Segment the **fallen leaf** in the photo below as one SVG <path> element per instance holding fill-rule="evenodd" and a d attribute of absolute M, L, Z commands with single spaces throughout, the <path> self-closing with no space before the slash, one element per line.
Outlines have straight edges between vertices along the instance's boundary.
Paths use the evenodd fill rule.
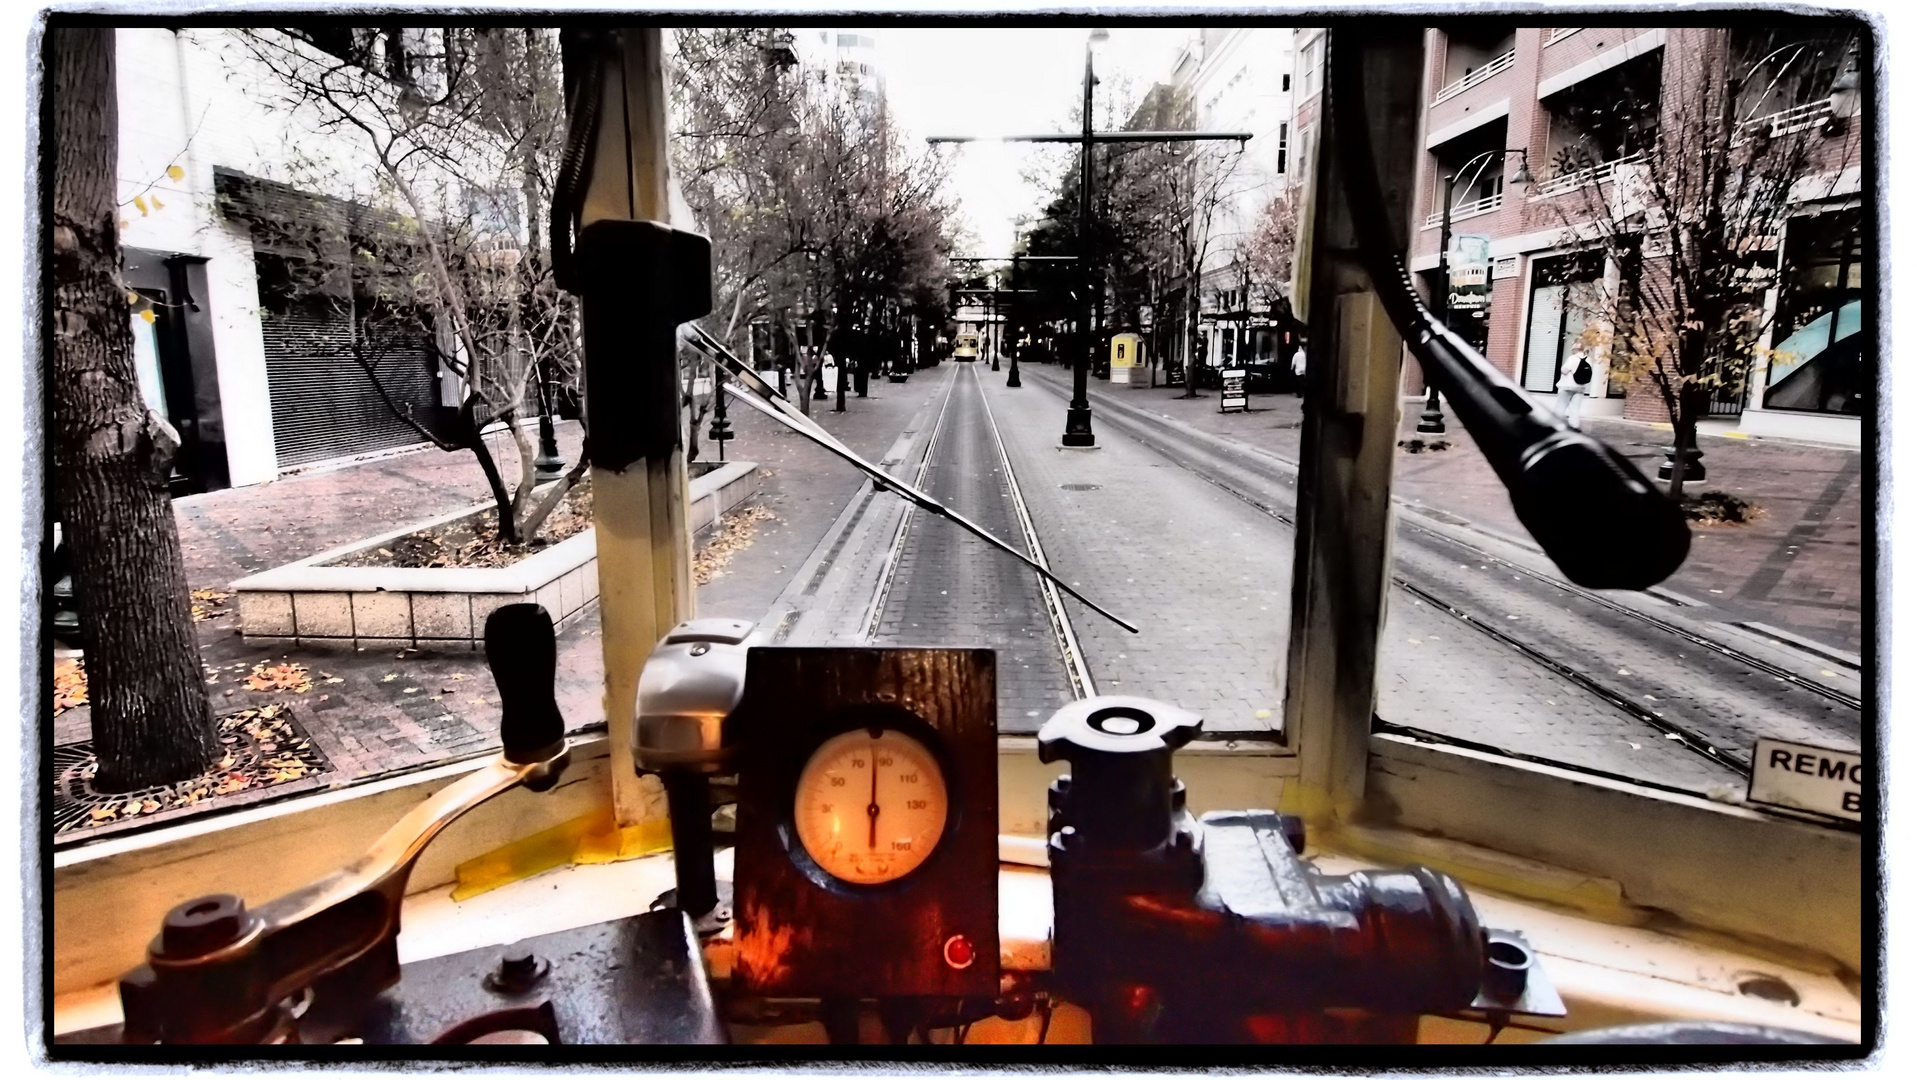
<path fill-rule="evenodd" d="M 269 691 L 278 690 L 304 693 L 311 689 L 312 682 L 306 666 L 294 663 L 284 663 L 271 667 L 256 665 L 244 684 L 245 688 L 256 691 Z"/>
<path fill-rule="evenodd" d="M 73 708 L 88 703 L 88 686 L 83 660 L 67 659 L 56 662 L 54 676 L 53 710 L 56 717 Z"/>

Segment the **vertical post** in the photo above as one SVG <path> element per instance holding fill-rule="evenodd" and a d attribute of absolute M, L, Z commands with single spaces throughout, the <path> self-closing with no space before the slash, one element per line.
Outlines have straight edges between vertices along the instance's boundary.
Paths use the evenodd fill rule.
<path fill-rule="evenodd" d="M 1007 388 L 1019 388 L 1021 384 L 1019 373 L 1018 340 L 1015 332 L 1012 336 L 1012 347 L 1009 359 L 1009 372 L 1006 384 Z M 1011 299 L 1008 305 L 1011 312 L 1015 314 L 1019 311 L 1018 274 L 1020 257 L 1015 253 L 1012 259 L 1011 282 Z"/>
<path fill-rule="evenodd" d="M 1341 28 L 1330 32 L 1333 69 L 1357 52 L 1365 95 L 1365 113 L 1335 99 L 1317 163 L 1312 222 L 1300 245 L 1308 274 L 1298 285 L 1321 362 L 1310 367 L 1303 423 L 1285 714 L 1285 740 L 1298 748 L 1301 774 L 1282 802 L 1320 827 L 1352 821 L 1362 806 L 1389 564 L 1392 520 L 1390 484 L 1395 444 L 1402 346 L 1362 265 L 1337 140 L 1370 138 L 1395 237 L 1406 237 L 1415 173 L 1422 34 L 1414 28 L 1367 28 L 1362 37 Z"/>
<path fill-rule="evenodd" d="M 1085 292 L 1079 314 L 1082 341 L 1077 353 L 1073 377 L 1073 395 L 1069 403 L 1062 445 L 1087 448 L 1095 445 L 1087 392 L 1087 376 L 1093 347 L 1091 322 L 1090 271 L 1091 255 L 1090 206 L 1093 133 L 1093 48 L 1088 40 L 1085 54 L 1079 207 L 1079 277 Z"/>
<path fill-rule="evenodd" d="M 635 768 L 633 745 L 636 693 L 641 667 L 665 632 L 694 613 L 687 507 L 687 477 L 679 430 L 677 326 L 658 289 L 640 297 L 639 318 L 634 318 L 634 296 L 622 290 L 595 289 L 587 278 L 582 317 L 586 349 L 588 430 L 592 432 L 592 477 L 601 613 L 606 716 L 611 752 L 615 819 L 621 827 L 640 823 L 650 810 Z M 599 135 L 580 213 L 581 234 L 597 221 L 668 222 L 669 216 L 667 136 L 661 31 L 656 28 L 620 29 L 602 68 Z"/>
<path fill-rule="evenodd" d="M 1433 300 L 1437 312 L 1446 327 L 1450 328 L 1449 267 L 1449 247 L 1451 239 L 1451 216 L 1455 175 L 1445 175 L 1441 210 L 1441 226 L 1438 270 L 1439 281 Z M 1416 429 L 1420 434 L 1443 434 L 1446 428 L 1436 385 L 1428 385 L 1425 404 Z"/>
<path fill-rule="evenodd" d="M 835 370 L 836 398 L 834 412 L 844 412 L 850 359 L 848 355 L 840 355 L 835 358 Z M 833 309 L 831 322 L 835 331 L 838 327 L 836 304 Z M 842 340 L 842 352 L 844 352 L 846 343 Z M 829 333 L 826 347 L 829 349 Z"/>
<path fill-rule="evenodd" d="M 727 413 L 725 386 L 726 374 L 724 368 L 715 362 L 712 366 L 713 389 L 713 418 L 707 432 L 708 438 L 717 445 L 719 461 L 724 462 L 726 451 L 725 443 L 733 437 Z"/>
<path fill-rule="evenodd" d="M 539 417 L 538 455 L 535 460 L 535 480 L 539 483 L 554 481 L 564 475 L 566 463 L 559 453 L 556 441 L 555 420 L 553 414 L 553 388 L 548 377 L 549 365 L 543 360 L 535 362 L 534 380 Z"/>

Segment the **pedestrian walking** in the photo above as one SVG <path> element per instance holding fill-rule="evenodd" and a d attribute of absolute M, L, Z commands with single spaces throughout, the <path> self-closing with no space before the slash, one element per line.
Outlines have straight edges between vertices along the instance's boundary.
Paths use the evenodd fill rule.
<path fill-rule="evenodd" d="M 1557 410 L 1573 430 L 1581 430 L 1581 409 L 1594 373 L 1592 365 L 1584 348 L 1580 346 L 1568 355 L 1559 372 Z"/>

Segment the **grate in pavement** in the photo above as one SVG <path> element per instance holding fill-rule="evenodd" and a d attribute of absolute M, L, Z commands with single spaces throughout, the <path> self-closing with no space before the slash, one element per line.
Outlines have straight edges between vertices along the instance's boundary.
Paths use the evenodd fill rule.
<path fill-rule="evenodd" d="M 1069 491 L 1090 491 L 1099 489 L 1101 485 L 1089 483 L 1067 483 L 1060 485 L 1061 489 Z"/>
<path fill-rule="evenodd" d="M 210 801 L 220 795 L 256 790 L 330 771 L 331 765 L 284 705 L 248 710 L 218 720 L 222 763 L 207 774 L 173 785 L 161 785 L 124 793 L 103 793 L 92 787 L 99 760 L 90 739 L 53 748 L 54 784 L 51 814 L 55 836 L 96 825 L 116 823 Z M 96 810 L 141 806 L 139 814 L 128 814 L 123 809 L 109 816 L 95 817 Z"/>

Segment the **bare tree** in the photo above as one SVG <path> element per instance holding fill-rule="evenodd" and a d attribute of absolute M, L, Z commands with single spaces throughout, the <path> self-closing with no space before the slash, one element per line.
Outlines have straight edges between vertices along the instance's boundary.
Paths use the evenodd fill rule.
<path fill-rule="evenodd" d="M 171 426 L 143 403 L 133 360 L 127 290 L 121 278 L 116 183 L 118 156 L 114 32 L 111 28 L 58 28 L 46 36 L 55 170 L 51 225 L 53 262 L 52 445 L 56 502 L 72 556 L 92 704 L 92 732 L 100 765 L 94 781 L 101 790 L 120 792 L 190 779 L 210 767 L 217 745 L 205 692 L 182 555 L 168 491 L 170 463 L 179 441 Z"/>
<path fill-rule="evenodd" d="M 473 452 L 497 504 L 501 539 L 510 544 L 527 541 L 583 473 L 585 458 L 557 483 L 540 492 L 535 475 L 534 448 L 522 423 L 541 406 L 537 395 L 577 382 L 577 311 L 571 298 L 555 286 L 548 243 L 537 228 L 552 200 L 563 133 L 557 44 L 548 30 L 379 28 L 235 30 L 248 55 L 265 71 L 279 108 L 312 119 L 320 133 L 347 138 L 367 155 L 372 175 L 356 175 L 332 159 L 295 166 L 304 186 L 347 190 L 367 212 L 347 212 L 339 228 L 314 227 L 303 207 L 281 217 L 255 212 L 251 222 L 312 267 L 295 285 L 342 308 L 355 328 L 352 356 L 402 421 L 442 449 Z M 461 404 L 445 430 L 426 423 L 393 401 L 374 356 L 379 321 L 428 331 L 436 364 L 461 388 Z M 509 486 L 483 435 L 500 423 L 517 451 L 518 480 Z"/>
<path fill-rule="evenodd" d="M 794 154 L 799 152 L 799 120 L 805 96 L 789 32 L 767 27 L 702 27 L 675 31 L 670 72 L 674 122 L 673 163 L 684 197 L 713 246 L 714 311 L 724 318 L 715 335 L 738 352 L 738 332 L 749 316 L 796 302 L 790 287 L 789 262 L 805 254 L 787 227 L 783 206 Z M 712 399 L 693 392 L 700 375 L 711 376 L 714 368 L 705 354 L 689 350 L 683 359 L 689 456 L 697 457 L 699 432 Z"/>
<path fill-rule="evenodd" d="M 1742 30 L 1681 32 L 1690 40 L 1670 45 L 1696 57 L 1678 85 L 1663 86 L 1656 66 L 1622 82 L 1625 92 L 1568 106 L 1563 112 L 1576 137 L 1560 147 L 1539 192 L 1555 199 L 1568 239 L 1602 252 L 1614 269 L 1604 282 L 1583 290 L 1588 342 L 1606 351 L 1611 368 L 1655 388 L 1674 429 L 1669 494 L 1682 498 L 1686 467 L 1696 455 L 1697 425 L 1714 394 L 1743 395 L 1755 347 L 1771 325 L 1764 294 L 1773 285 L 1784 229 L 1796 205 L 1828 193 L 1832 180 L 1859 160 L 1859 131 L 1831 103 L 1847 70 L 1854 89 L 1857 42 L 1848 34 Z"/>
<path fill-rule="evenodd" d="M 841 388 L 854 364 L 870 366 L 876 351 L 890 340 L 905 306 L 925 308 L 927 295 L 942 295 L 951 216 L 941 194 L 943 173 L 930 153 L 908 153 L 881 102 L 864 102 L 836 92 L 833 84 L 811 87 L 795 69 L 789 33 L 770 28 L 681 30 L 676 36 L 674 83 L 676 117 L 681 136 L 675 159 L 687 201 L 714 242 L 715 310 L 726 314 L 718 336 L 730 343 L 750 315 L 775 327 L 798 362 L 800 405 L 807 410 L 828 348 L 840 359 Z M 802 346 L 794 312 L 806 322 Z M 703 411 L 693 403 L 694 426 Z"/>

